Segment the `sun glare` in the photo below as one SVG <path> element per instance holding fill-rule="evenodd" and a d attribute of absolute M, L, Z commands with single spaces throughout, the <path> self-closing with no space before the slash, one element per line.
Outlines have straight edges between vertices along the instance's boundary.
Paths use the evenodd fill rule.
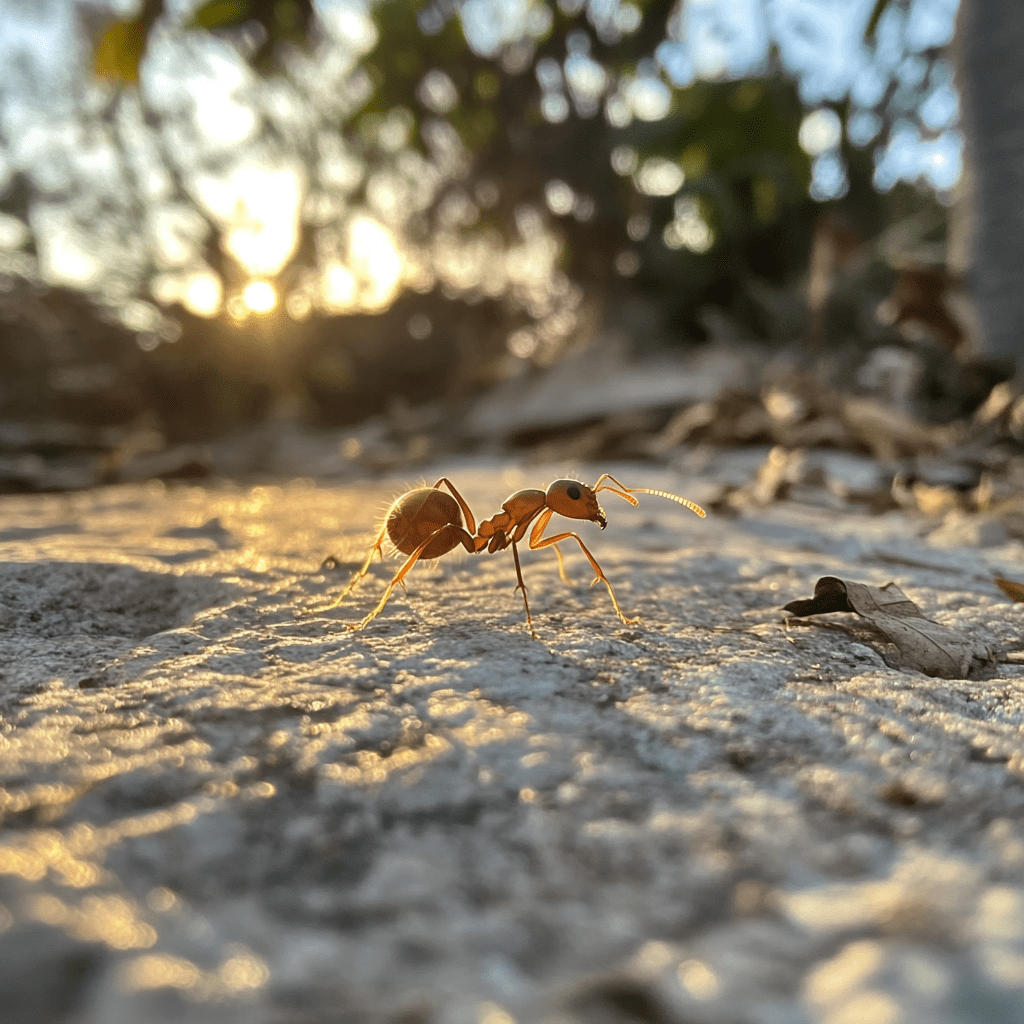
<path fill-rule="evenodd" d="M 354 311 L 378 312 L 384 310 L 393 302 L 401 288 L 406 266 L 406 261 L 393 232 L 373 218 L 360 214 L 349 222 L 347 230 L 347 261 L 332 260 L 323 268 L 320 281 L 320 299 L 326 309 L 335 314 Z"/>
<path fill-rule="evenodd" d="M 245 288 L 242 295 L 245 304 L 250 311 L 259 314 L 265 314 L 270 312 L 277 306 L 277 293 L 273 285 L 266 281 L 260 280 L 253 280 Z"/>
<path fill-rule="evenodd" d="M 360 305 L 370 312 L 387 308 L 400 290 L 404 261 L 393 233 L 373 218 L 358 216 L 349 223 L 348 240 L 349 265 L 360 284 Z"/>
<path fill-rule="evenodd" d="M 197 315 L 205 317 L 212 317 L 219 311 L 222 300 L 222 286 L 220 280 L 213 273 L 197 273 L 191 275 L 185 282 L 182 289 L 181 301 L 187 309 Z"/>
<path fill-rule="evenodd" d="M 323 270 L 321 281 L 321 294 L 324 304 L 328 310 L 334 313 L 349 311 L 354 308 L 357 292 L 357 282 L 349 269 L 343 264 L 337 261 L 331 261 Z"/>
<path fill-rule="evenodd" d="M 240 163 L 225 175 L 200 174 L 195 176 L 192 183 L 203 206 L 224 230 L 223 247 L 248 273 L 258 277 L 277 274 L 295 251 L 299 235 L 299 214 L 305 191 L 304 177 L 300 168 L 287 162 L 275 163 L 255 157 L 247 163 Z"/>

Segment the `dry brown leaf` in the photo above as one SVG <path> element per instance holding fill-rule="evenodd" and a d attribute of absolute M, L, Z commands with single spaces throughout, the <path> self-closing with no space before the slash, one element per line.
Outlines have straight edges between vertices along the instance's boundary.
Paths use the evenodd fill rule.
<path fill-rule="evenodd" d="M 878 587 L 841 580 L 835 577 L 823 577 L 816 582 L 814 598 L 791 602 L 783 608 L 795 616 L 804 616 L 840 611 L 854 612 L 868 620 L 896 646 L 900 655 L 899 668 L 914 669 L 934 677 L 975 679 L 992 677 L 997 673 L 996 664 L 1006 658 L 1001 651 L 994 651 L 963 633 L 925 618 L 918 607 L 893 583 Z"/>

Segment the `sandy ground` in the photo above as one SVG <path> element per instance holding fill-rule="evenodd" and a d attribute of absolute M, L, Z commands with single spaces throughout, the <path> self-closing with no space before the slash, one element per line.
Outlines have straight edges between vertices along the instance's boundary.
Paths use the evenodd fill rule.
<path fill-rule="evenodd" d="M 357 634 L 342 626 L 371 609 L 392 570 L 380 565 L 336 613 L 309 612 L 345 582 L 367 549 L 378 514 L 409 479 L 330 486 L 301 480 L 270 487 L 132 485 L 76 494 L 5 498 L 0 505 L 0 807 L 0 1003 L 18 1024 L 441 1022 L 448 1024 L 675 1022 L 679 1024 L 1008 1024 L 1024 1020 L 1024 762 L 1022 668 L 1005 664 L 987 681 L 941 680 L 894 668 L 851 614 L 787 622 L 779 606 L 810 595 L 823 574 L 879 585 L 893 579 L 932 617 L 990 644 L 1020 647 L 1022 611 L 990 582 L 995 572 L 1024 579 L 1024 547 L 968 521 L 933 523 L 835 501 L 778 504 L 735 518 L 699 518 L 654 496 L 635 510 L 607 495 L 608 529 L 580 528 L 638 626 L 623 626 L 580 554 L 566 551 L 573 588 L 561 583 L 551 551 L 523 556 L 538 641 L 527 634 L 510 552 L 448 559 L 414 575 L 375 622 Z M 440 465 L 426 477 L 451 476 L 481 518 L 495 513 L 508 493 L 579 469 L 586 480 L 609 468 L 625 481 L 707 500 L 729 466 L 685 474 L 643 466 L 530 467 L 476 461 Z M 333 551 L 342 568 L 321 573 L 320 558 Z"/>

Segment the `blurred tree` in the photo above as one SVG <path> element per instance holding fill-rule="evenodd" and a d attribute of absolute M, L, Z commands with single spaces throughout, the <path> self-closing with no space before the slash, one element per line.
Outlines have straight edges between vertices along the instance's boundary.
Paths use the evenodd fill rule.
<path fill-rule="evenodd" d="M 317 304 L 306 270 L 339 242 L 330 178 L 338 169 L 323 158 L 325 144 L 359 165 L 358 181 L 343 198 L 349 207 L 360 203 L 425 255 L 446 293 L 467 298 L 504 294 L 527 318 L 513 334 L 516 354 L 548 361 L 577 329 L 581 311 L 593 322 L 602 307 L 614 307 L 624 288 L 675 298 L 686 323 L 710 296 L 727 305 L 749 272 L 782 282 L 801 270 L 812 211 L 807 195 L 809 160 L 796 141 L 801 109 L 793 86 L 775 70 L 757 82 L 696 80 L 682 90 L 673 90 L 655 60 L 658 47 L 681 32 L 675 0 L 632 3 L 538 2 L 502 5 L 437 1 L 417 4 L 381 3 L 372 8 L 377 43 L 348 82 L 363 101 L 321 110 L 320 131 L 290 132 L 270 115 L 261 124 L 265 140 L 300 157 L 309 193 L 293 261 L 272 283 L 297 295 L 294 305 Z M 286 47 L 310 28 L 312 6 L 216 0 L 199 8 L 188 25 L 226 34 L 264 68 L 294 73 L 301 60 Z M 162 0 L 148 0 L 134 21 L 111 25 L 97 47 L 97 69 L 131 82 L 137 45 L 117 45 L 157 26 Z M 206 256 L 228 289 L 244 292 L 247 277 L 223 261 L 226 240 L 211 223 Z M 539 239 L 555 226 L 560 247 L 547 251 L 533 275 L 522 275 L 523 256 L 541 257 Z M 519 280 L 510 280 L 510 264 L 520 264 Z M 553 255 L 561 266 L 551 278 Z"/>
<path fill-rule="evenodd" d="M 966 261 L 986 350 L 997 356 L 1011 357 L 1016 361 L 1018 378 L 1024 373 L 1024 285 L 1020 279 L 1024 265 L 1024 89 L 1019 61 L 1024 48 L 1024 7 L 1012 0 L 997 0 L 983 5 L 975 0 L 961 0 L 958 24 L 958 74 L 964 109 L 963 121 L 967 144 L 967 185 L 970 213 L 965 229 L 968 235 Z"/>
<path fill-rule="evenodd" d="M 942 90 L 941 32 L 914 32 L 911 0 L 889 0 L 852 17 L 853 32 L 867 35 L 856 72 L 812 67 L 850 26 L 804 5 L 704 4 L 607 0 L 428 0 L 362 5 L 310 0 L 211 0 L 184 19 L 162 0 L 144 0 L 134 17 L 92 26 L 92 69 L 99 83 L 81 94 L 74 115 L 80 151 L 62 176 L 26 173 L 11 179 L 6 210 L 28 223 L 42 263 L 55 263 L 44 229 L 56 222 L 94 278 L 82 278 L 135 329 L 169 379 L 174 364 L 230 367 L 314 398 L 321 419 L 337 421 L 366 414 L 366 371 L 375 350 L 381 367 L 421 367 L 420 385 L 394 373 L 397 391 L 415 399 L 471 388 L 501 372 L 502 359 L 548 362 L 569 342 L 642 300 L 650 340 L 699 335 L 704 307 L 722 306 L 763 336 L 791 339 L 799 329 L 799 307 L 785 301 L 805 271 L 818 201 L 846 205 L 851 221 L 877 226 L 882 218 L 876 189 L 933 172 L 891 155 L 913 104 Z M 202 318 L 219 315 L 225 341 L 202 343 Z M 174 356 L 162 342 L 174 334 L 161 309 L 187 327 Z M 354 318 L 385 311 L 372 344 Z M 467 358 L 472 317 L 454 309 L 479 310 L 479 348 Z M 85 182 L 86 151 L 107 179 Z M 948 127 L 948 113 L 928 121 L 936 134 Z"/>

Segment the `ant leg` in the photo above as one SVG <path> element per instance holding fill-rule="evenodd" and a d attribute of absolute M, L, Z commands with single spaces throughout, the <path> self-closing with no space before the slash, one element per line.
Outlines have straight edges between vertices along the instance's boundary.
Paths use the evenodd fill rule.
<path fill-rule="evenodd" d="M 531 537 L 535 538 L 541 535 L 554 514 L 553 510 L 545 507 L 540 513 L 539 517 L 534 525 Z M 563 583 L 569 586 L 574 585 L 565 570 L 563 556 L 556 543 L 554 550 L 558 561 L 559 573 Z M 525 535 L 533 517 L 529 517 L 520 522 L 511 538 L 513 543 L 521 541 Z"/>
<path fill-rule="evenodd" d="M 534 629 L 527 598 L 527 589 L 522 575 L 520 561 L 516 543 L 513 539 L 511 546 L 513 551 L 514 560 L 518 581 L 516 589 L 522 592 L 526 614 L 527 623 L 531 636 L 535 639 L 540 639 Z"/>
<path fill-rule="evenodd" d="M 345 588 L 335 598 L 324 605 L 314 607 L 311 613 L 319 613 L 331 610 L 340 605 L 343 601 L 355 588 L 367 573 L 375 554 L 379 554 L 383 561 L 383 545 L 386 535 L 386 524 L 381 529 L 360 569 L 354 574 Z"/>
<path fill-rule="evenodd" d="M 451 482 L 446 478 L 441 478 L 433 485 L 433 489 L 439 489 L 442 483 L 445 484 L 456 500 L 461 508 L 466 520 L 466 524 L 469 534 L 476 534 L 476 525 L 474 516 L 467 503 L 463 497 Z"/>
<path fill-rule="evenodd" d="M 573 539 L 578 543 L 582 551 L 589 561 L 595 572 L 595 581 L 600 580 L 605 584 L 616 612 L 623 623 L 627 625 L 635 625 L 639 623 L 640 619 L 631 619 L 625 616 L 618 602 L 611 584 L 603 572 L 600 566 L 579 536 L 573 532 L 566 532 L 541 540 L 539 530 L 535 528 L 531 534 L 530 541 L 530 548 L 536 550 L 549 546 L 555 545 L 561 540 Z"/>
<path fill-rule="evenodd" d="M 426 538 L 409 556 L 401 568 L 391 580 L 377 606 L 358 623 L 350 625 L 349 629 L 356 630 L 364 628 L 382 611 L 396 586 L 402 585 L 405 590 L 404 578 L 413 567 L 429 544 L 434 540 L 441 531 L 454 528 L 459 530 L 458 540 L 471 554 L 475 551 L 474 538 L 463 529 L 452 524 L 446 524 Z"/>
<path fill-rule="evenodd" d="M 558 562 L 558 569 L 562 582 L 569 586 L 573 586 L 573 582 L 568 576 L 565 569 L 563 556 L 557 544 L 553 545 Z"/>
<path fill-rule="evenodd" d="M 553 510 L 545 507 L 534 525 L 530 538 L 535 539 L 543 533 L 554 514 Z M 558 562 L 559 573 L 563 583 L 569 586 L 573 586 L 573 582 L 568 576 L 565 570 L 563 557 L 560 549 L 556 543 L 554 549 Z M 517 541 L 522 540 L 530 524 L 530 518 L 521 522 L 513 535 L 512 540 Z"/>
<path fill-rule="evenodd" d="M 364 627 L 382 611 L 396 586 L 401 585 L 405 590 L 404 577 L 418 560 L 427 546 L 434 538 L 433 534 L 416 548 L 390 582 L 386 588 L 382 597 L 375 608 L 357 624 L 350 624 L 349 629 L 358 630 Z"/>

